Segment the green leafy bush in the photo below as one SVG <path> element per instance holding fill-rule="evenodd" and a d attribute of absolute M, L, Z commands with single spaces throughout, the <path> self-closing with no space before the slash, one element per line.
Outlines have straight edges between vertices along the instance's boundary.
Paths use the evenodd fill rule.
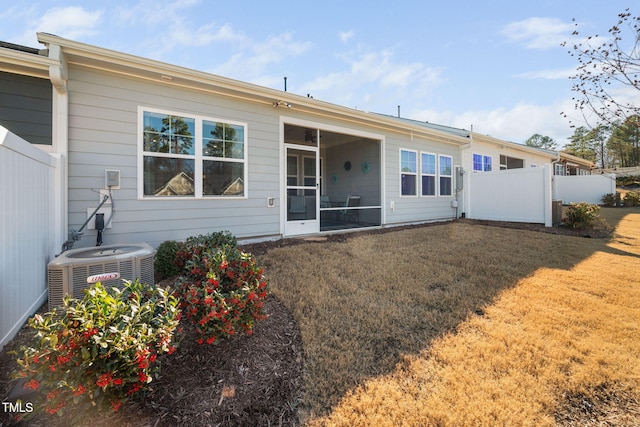
<path fill-rule="evenodd" d="M 180 273 L 181 269 L 176 263 L 176 256 L 181 247 L 180 243 L 170 240 L 171 241 L 166 241 L 160 244 L 156 252 L 154 263 L 154 270 L 159 279 L 176 276 Z"/>
<path fill-rule="evenodd" d="M 43 401 L 34 402 L 34 406 L 51 414 L 62 414 L 67 405 L 85 406 L 87 411 L 98 409 L 118 409 L 122 403 L 140 391 L 145 389 L 159 368 L 156 358 L 162 353 L 171 353 L 176 350 L 172 345 L 173 333 L 178 325 L 180 314 L 177 300 L 166 290 L 137 281 L 124 284 L 123 289 L 113 288 L 107 289 L 99 283 L 86 290 L 83 300 L 73 299 L 67 296 L 60 311 L 54 310 L 42 316 L 37 314 L 27 323 L 37 333 L 32 344 L 21 348 L 18 363 L 21 367 L 16 376 L 26 378 L 25 387 L 39 391 Z"/>
<path fill-rule="evenodd" d="M 182 272 L 187 267 L 187 263 L 191 261 L 194 256 L 196 260 L 200 258 L 200 253 L 225 246 L 237 247 L 237 239 L 228 231 L 223 231 L 221 232 L 214 232 L 209 234 L 194 236 L 187 238 L 185 242 L 181 243 L 176 255 L 175 264 Z"/>
<path fill-rule="evenodd" d="M 640 206 L 640 191 L 630 191 L 625 194 L 623 201 L 625 206 Z"/>
<path fill-rule="evenodd" d="M 620 199 L 621 201 L 620 193 L 615 192 L 617 193 L 612 193 L 606 194 L 601 198 L 602 204 L 606 207 L 613 207 L 620 206 Z"/>
<path fill-rule="evenodd" d="M 216 344 L 220 338 L 228 337 L 238 332 L 251 334 L 255 321 L 265 319 L 262 309 L 267 293 L 267 284 L 262 271 L 251 254 L 245 253 L 233 246 L 223 246 L 219 248 L 204 248 L 194 252 L 187 263 L 186 269 L 188 273 L 179 289 L 180 305 L 186 318 L 192 322 L 199 335 L 198 343 Z"/>
<path fill-rule="evenodd" d="M 597 205 L 584 202 L 578 203 L 571 203 L 568 208 L 563 222 L 572 228 L 588 228 L 600 221 L 599 213 L 600 207 Z"/>

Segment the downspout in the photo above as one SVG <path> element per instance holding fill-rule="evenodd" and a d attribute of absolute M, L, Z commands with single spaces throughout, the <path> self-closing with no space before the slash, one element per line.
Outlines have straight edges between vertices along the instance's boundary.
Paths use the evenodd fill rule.
<path fill-rule="evenodd" d="M 57 232 L 54 238 L 55 247 L 61 247 L 67 239 L 68 231 L 68 112 L 69 108 L 67 83 L 68 77 L 68 71 L 66 59 L 61 47 L 51 44 L 47 46 L 49 53 L 49 58 L 56 60 L 57 64 L 49 67 L 49 76 L 53 87 L 52 124 L 53 152 L 58 158 L 60 170 L 56 177 L 55 188 L 55 209 L 53 214 Z"/>
<path fill-rule="evenodd" d="M 472 147 L 473 143 L 473 125 L 471 125 L 469 133 L 467 136 L 469 142 L 461 146 L 460 145 L 461 157 L 463 159 L 461 168 L 462 176 L 458 176 L 456 171 L 456 180 L 460 179 L 463 180 L 462 190 L 458 190 L 458 185 L 456 185 L 456 192 L 455 196 L 456 206 L 456 220 L 460 215 L 461 212 L 463 217 L 466 217 L 467 206 L 468 204 L 468 199 L 467 195 L 469 190 L 468 189 L 469 183 L 467 179 L 467 185 L 464 185 L 464 173 L 466 173 L 464 170 L 464 151 Z M 460 191 L 462 194 L 462 204 L 459 199 L 459 195 Z"/>

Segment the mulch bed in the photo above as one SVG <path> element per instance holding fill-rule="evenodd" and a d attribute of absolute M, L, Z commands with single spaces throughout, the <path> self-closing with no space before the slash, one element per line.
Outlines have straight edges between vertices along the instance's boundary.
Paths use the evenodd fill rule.
<path fill-rule="evenodd" d="M 297 408 L 305 404 L 301 401 L 303 374 L 303 345 L 296 322 L 282 303 L 272 295 L 265 302 L 266 320 L 257 323 L 252 336 L 238 336 L 213 346 L 196 344 L 193 331 L 183 332 L 179 349 L 173 356 L 161 356 L 162 369 L 160 376 L 152 382 L 152 390 L 139 401 L 123 406 L 119 411 L 109 415 L 90 414 L 85 425 L 100 426 L 279 426 L 298 425 Z M 319 240 L 338 242 L 363 234 L 376 234 L 417 227 L 434 226 L 439 224 L 430 223 L 323 236 L 318 239 L 285 239 L 242 245 L 244 250 L 253 254 L 258 258 L 272 248 L 301 244 Z M 10 379 L 10 373 L 16 369 L 15 356 L 11 352 L 30 340 L 30 332 L 24 329 L 0 352 L 0 400 L 4 402 L 16 383 Z M 520 224 L 460 219 L 465 223 L 523 229 L 586 237 L 604 237 L 609 234 L 595 230 L 577 231 L 566 228 L 548 228 L 535 224 Z M 593 410 L 583 411 L 584 400 L 572 396 L 567 398 L 566 410 L 555 416 L 560 425 L 577 425 L 593 416 Z M 42 415 L 25 422 L 16 423 L 10 415 L 0 409 L 0 427 L 9 425 L 44 426 L 71 426 L 69 418 Z M 637 404 L 624 399 L 618 402 L 610 395 L 606 402 L 610 408 L 612 402 L 623 411 L 637 409 Z M 604 402 L 598 410 L 607 412 Z M 171 284 L 174 279 L 167 279 L 162 284 Z"/>
<path fill-rule="evenodd" d="M 151 383 L 153 389 L 141 400 L 123 407 L 112 415 L 91 414 L 83 425 L 102 426 L 250 426 L 289 426 L 298 424 L 296 408 L 299 404 L 302 376 L 302 342 L 295 322 L 281 302 L 270 295 L 265 302 L 264 309 L 268 319 L 257 323 L 251 336 L 238 336 L 215 345 L 197 345 L 194 331 L 183 331 L 178 351 L 171 356 L 165 355 L 159 358 L 162 367 L 160 376 Z M 15 357 L 10 352 L 29 340 L 29 332 L 24 330 L 0 352 L 0 396 L 4 402 L 14 385 L 8 374 L 16 368 Z M 7 413 L 0 411 L 0 425 L 49 426 L 74 426 L 68 417 L 42 415 L 26 422 L 15 423 Z"/>

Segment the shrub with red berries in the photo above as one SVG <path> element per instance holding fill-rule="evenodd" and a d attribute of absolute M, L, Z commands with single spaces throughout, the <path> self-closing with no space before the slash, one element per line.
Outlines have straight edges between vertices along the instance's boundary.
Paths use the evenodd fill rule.
<path fill-rule="evenodd" d="M 115 288 L 107 289 L 98 283 L 87 290 L 82 300 L 65 297 L 63 309 L 32 317 L 27 324 L 37 332 L 32 345 L 21 348 L 18 363 L 22 369 L 16 375 L 25 378 L 24 387 L 39 392 L 40 402 L 34 402 L 37 409 L 42 409 L 51 414 L 62 414 L 69 405 L 84 405 L 88 408 L 117 410 L 131 396 L 147 387 L 159 367 L 156 360 L 159 354 L 175 352 L 172 342 L 174 332 L 179 322 L 180 314 L 177 301 L 170 291 L 136 281 L 126 283 L 122 289 Z"/>
<path fill-rule="evenodd" d="M 261 269 L 251 254 L 245 253 L 234 246 L 225 245 L 220 247 L 198 247 L 186 258 L 184 279 L 177 293 L 184 316 L 191 321 L 198 333 L 198 343 L 214 344 L 221 338 L 229 337 L 239 332 L 251 334 L 256 320 L 264 319 L 262 307 L 267 294 L 267 283 Z"/>

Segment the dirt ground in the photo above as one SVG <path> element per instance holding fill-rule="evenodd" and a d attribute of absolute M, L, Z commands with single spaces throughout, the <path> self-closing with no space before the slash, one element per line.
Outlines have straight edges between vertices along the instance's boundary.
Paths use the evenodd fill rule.
<path fill-rule="evenodd" d="M 102 426 L 276 426 L 298 425 L 297 408 L 304 405 L 300 398 L 303 385 L 304 349 L 296 322 L 281 302 L 269 295 L 265 304 L 266 320 L 257 323 L 253 335 L 236 337 L 214 346 L 197 345 L 190 332 L 185 332 L 177 352 L 168 360 L 163 355 L 161 375 L 152 382 L 152 390 L 139 401 L 122 407 L 119 411 L 107 416 L 100 414 L 88 414 L 85 425 Z M 29 332 L 23 329 L 0 353 L 0 400 L 4 402 L 15 385 L 9 374 L 16 369 L 15 356 L 11 352 L 30 339 Z M 547 228 L 540 225 L 463 220 L 463 222 L 593 238 L 606 237 L 609 231 L 601 228 L 577 231 L 561 227 Z M 580 425 L 597 411 L 598 402 L 585 402 L 578 396 L 570 396 L 566 412 L 556 417 L 565 425 Z M 64 426 L 73 425 L 68 417 L 41 416 L 26 422 L 16 423 L 8 413 L 0 410 L 0 427 L 8 425 L 41 426 Z M 287 245 L 305 245 L 308 239 L 284 239 L 241 246 L 258 258 L 271 248 Z M 363 233 L 384 233 L 412 227 L 438 226 L 436 224 L 426 224 L 324 236 L 313 240 L 343 241 Z"/>

